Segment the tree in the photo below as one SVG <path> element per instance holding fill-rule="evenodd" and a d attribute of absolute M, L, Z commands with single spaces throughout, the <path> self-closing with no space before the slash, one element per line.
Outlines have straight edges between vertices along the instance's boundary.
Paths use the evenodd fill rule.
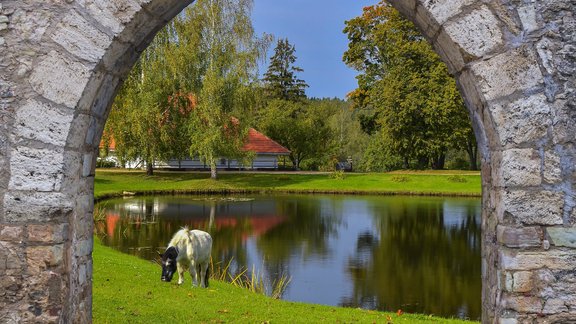
<path fill-rule="evenodd" d="M 454 79 L 450 77 L 446 67 L 411 22 L 405 19 L 384 0 L 378 4 L 365 8 L 362 15 L 346 22 L 345 32 L 349 40 L 349 46 L 343 57 L 345 63 L 362 73 L 358 77 L 358 88 L 349 94 L 355 109 L 362 110 L 369 110 L 370 114 L 364 114 L 366 129 L 377 134 L 389 145 L 388 150 L 399 157 L 403 162 L 403 167 L 409 168 L 411 161 L 416 161 L 418 167 L 443 168 L 447 149 L 463 147 L 466 142 L 466 134 L 471 134 L 471 126 L 462 99 L 457 91 Z M 370 122 L 377 122 L 376 128 Z"/>
<path fill-rule="evenodd" d="M 299 101 L 306 98 L 305 90 L 308 86 L 304 80 L 297 78 L 296 73 L 303 72 L 303 69 L 293 65 L 296 61 L 295 50 L 295 46 L 290 44 L 287 39 L 279 39 L 275 48 L 274 54 L 271 58 L 270 63 L 263 79 L 264 83 L 264 88 L 266 95 L 269 99 L 281 99 L 291 101 Z"/>
<path fill-rule="evenodd" d="M 192 111 L 188 120 L 189 136 L 189 152 L 191 156 L 198 156 L 210 166 L 212 179 L 217 178 L 216 160 L 222 156 L 241 159 L 247 156 L 241 149 L 247 134 L 252 105 L 254 101 L 252 88 L 257 79 L 257 62 L 264 54 L 269 41 L 266 36 L 260 39 L 255 36 L 250 17 L 252 6 L 252 0 L 197 0 L 176 23 L 177 34 L 180 41 L 176 66 L 181 71 L 193 74 L 188 81 L 187 75 L 180 75 L 180 82 L 185 92 L 193 93 L 197 98 L 197 104 Z M 235 115 L 243 119 L 234 119 Z"/>
<path fill-rule="evenodd" d="M 166 136 L 161 135 L 171 131 L 169 123 L 162 123 L 162 117 L 170 107 L 168 97 L 174 90 L 173 80 L 165 68 L 169 54 L 169 49 L 172 38 L 170 32 L 170 26 L 162 29 L 149 46 L 143 53 L 128 76 L 113 103 L 113 108 L 104 132 L 106 136 L 112 136 L 116 143 L 116 155 L 123 164 L 129 161 L 139 161 L 145 164 L 148 175 L 152 175 L 154 162 L 158 159 L 167 158 L 172 152 L 168 149 L 171 145 L 165 142 Z M 172 136 L 172 138 L 182 139 L 182 137 Z"/>
<path fill-rule="evenodd" d="M 312 104 L 302 102 L 298 103 L 284 100 L 277 99 L 269 102 L 268 106 L 260 117 L 259 128 L 271 138 L 287 148 L 291 151 L 290 158 L 296 170 L 300 169 L 301 162 L 314 157 L 318 158 L 322 157 L 333 149 L 333 134 L 328 124 L 324 114 Z"/>

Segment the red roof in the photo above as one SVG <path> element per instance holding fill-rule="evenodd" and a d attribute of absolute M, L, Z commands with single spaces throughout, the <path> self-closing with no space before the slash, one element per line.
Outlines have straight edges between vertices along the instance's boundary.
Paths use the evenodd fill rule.
<path fill-rule="evenodd" d="M 252 128 L 250 128 L 248 136 L 248 140 L 243 149 L 248 151 L 252 151 L 257 153 L 280 154 L 289 154 L 291 151 L 284 147 L 268 137 Z"/>
<path fill-rule="evenodd" d="M 243 149 L 247 151 L 252 151 L 256 153 L 273 154 L 289 154 L 291 151 L 284 147 L 268 137 L 252 128 L 249 129 L 247 144 L 244 145 Z M 115 140 L 111 135 L 109 146 L 109 150 L 114 151 L 115 149 Z M 104 143 L 103 139 L 100 143 L 99 147 L 102 148 L 104 147 Z"/>

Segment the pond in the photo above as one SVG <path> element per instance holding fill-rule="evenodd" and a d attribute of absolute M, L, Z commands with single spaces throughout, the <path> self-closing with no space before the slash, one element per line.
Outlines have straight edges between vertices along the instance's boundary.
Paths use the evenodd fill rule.
<path fill-rule="evenodd" d="M 254 270 L 270 283 L 284 276 L 292 278 L 282 297 L 286 300 L 369 309 L 431 314 L 439 316 L 479 319 L 481 315 L 481 204 L 480 199 L 463 198 L 381 196 L 298 195 L 282 195 L 212 196 L 172 196 L 134 197 L 109 200 L 97 204 L 97 234 L 105 245 L 148 260 L 157 259 L 157 251 L 163 251 L 174 233 L 183 226 L 207 230 L 214 239 L 212 255 L 214 263 L 230 265 L 229 271 Z"/>

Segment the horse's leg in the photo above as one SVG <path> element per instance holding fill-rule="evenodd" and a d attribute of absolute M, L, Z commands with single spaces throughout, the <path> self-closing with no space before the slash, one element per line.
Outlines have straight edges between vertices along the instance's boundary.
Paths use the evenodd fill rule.
<path fill-rule="evenodd" d="M 197 285 L 198 281 L 196 266 L 194 262 L 193 261 L 190 265 L 189 270 L 192 280 L 192 284 L 193 286 Z"/>
<path fill-rule="evenodd" d="M 208 269 L 208 263 L 206 262 L 204 262 L 200 264 L 200 269 L 201 283 L 201 287 L 207 288 L 209 284 L 208 281 L 209 274 Z"/>
<path fill-rule="evenodd" d="M 178 284 L 180 285 L 184 282 L 184 278 L 185 268 L 179 263 L 181 262 L 177 262 L 177 266 L 178 276 L 179 274 Z"/>

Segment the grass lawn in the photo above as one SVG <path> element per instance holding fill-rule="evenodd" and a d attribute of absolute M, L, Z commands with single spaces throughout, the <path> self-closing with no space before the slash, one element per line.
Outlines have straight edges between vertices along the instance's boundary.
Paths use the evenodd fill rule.
<path fill-rule="evenodd" d="M 481 178 L 479 172 L 458 171 L 370 173 L 346 173 L 342 179 L 335 178 L 330 174 L 323 173 L 307 174 L 285 173 L 220 173 L 217 181 L 209 179 L 209 173 L 191 172 L 155 171 L 155 176 L 146 176 L 143 171 L 110 170 L 100 169 L 96 171 L 95 186 L 95 197 L 99 199 L 121 194 L 125 191 L 148 193 L 162 192 L 197 193 L 214 192 L 269 191 L 334 193 L 363 194 L 404 194 L 481 196 Z"/>
<path fill-rule="evenodd" d="M 435 323 L 473 323 L 465 321 L 440 318 L 424 315 L 386 313 L 373 311 L 299 303 L 275 300 L 223 282 L 211 281 L 209 289 L 191 288 L 189 276 L 182 286 L 178 286 L 175 282 L 167 283 L 160 281 L 160 268 L 157 264 L 124 254 L 103 246 L 95 239 L 93 258 L 94 262 L 93 279 L 93 323 L 269 323 Z"/>

